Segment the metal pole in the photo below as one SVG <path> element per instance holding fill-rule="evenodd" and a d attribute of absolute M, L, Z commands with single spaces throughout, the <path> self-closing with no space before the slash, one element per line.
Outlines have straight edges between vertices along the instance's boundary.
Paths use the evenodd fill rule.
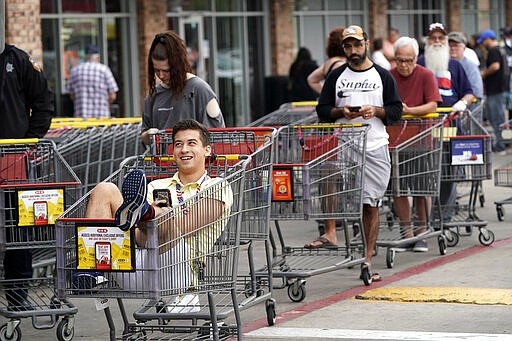
<path fill-rule="evenodd" d="M 0 0 L 0 54 L 3 53 L 5 46 L 5 0 Z"/>

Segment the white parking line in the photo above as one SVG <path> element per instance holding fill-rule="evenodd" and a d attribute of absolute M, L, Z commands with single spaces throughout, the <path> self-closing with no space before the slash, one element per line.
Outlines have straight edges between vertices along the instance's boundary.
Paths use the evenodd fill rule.
<path fill-rule="evenodd" d="M 342 339 L 365 340 L 403 340 L 426 341 L 459 341 L 463 340 L 478 341 L 491 341 L 512 340 L 512 335 L 504 334 L 459 333 L 431 332 L 407 331 L 360 330 L 340 329 L 304 328 L 290 328 L 269 327 L 256 330 L 245 334 L 249 339 L 268 339 L 268 340 L 293 338 L 295 340 L 310 339 Z"/>

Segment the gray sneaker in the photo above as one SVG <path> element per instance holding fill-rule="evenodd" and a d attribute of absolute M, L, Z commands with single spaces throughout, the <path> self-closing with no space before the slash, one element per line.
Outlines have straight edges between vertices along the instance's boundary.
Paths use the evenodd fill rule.
<path fill-rule="evenodd" d="M 413 248 L 413 251 L 416 252 L 428 252 L 428 246 L 426 240 L 420 240 L 416 242 Z"/>
<path fill-rule="evenodd" d="M 391 248 L 397 252 L 402 252 L 414 250 L 413 249 L 415 245 L 415 244 L 414 242 L 412 243 L 405 243 Z"/>

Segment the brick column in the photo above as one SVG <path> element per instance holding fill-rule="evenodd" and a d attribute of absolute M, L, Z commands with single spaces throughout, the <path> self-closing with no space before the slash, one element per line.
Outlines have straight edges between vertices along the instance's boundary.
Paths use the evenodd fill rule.
<path fill-rule="evenodd" d="M 19 48 L 25 51 L 36 61 L 41 65 L 43 60 L 41 33 L 40 0 L 6 0 L 5 13 L 5 42 L 9 44 L 15 45 Z"/>
<path fill-rule="evenodd" d="M 288 76 L 290 66 L 294 60 L 294 49 L 293 14 L 293 0 L 270 0 L 269 4 L 270 12 L 270 31 L 272 51 L 271 50 L 272 62 L 272 75 Z"/>
<path fill-rule="evenodd" d="M 168 30 L 167 11 L 167 0 L 153 0 L 149 1 L 143 0 L 137 0 L 137 14 L 139 61 L 140 84 L 141 90 L 141 103 L 142 103 L 149 90 L 147 87 L 147 63 L 149 50 L 154 37 L 158 33 Z"/>
<path fill-rule="evenodd" d="M 363 28 L 369 36 L 370 42 L 378 38 L 387 39 L 388 33 L 389 24 L 388 19 L 388 4 L 387 0 L 369 0 L 369 27 L 365 27 Z"/>
<path fill-rule="evenodd" d="M 462 5 L 460 0 L 446 1 L 447 6 L 446 13 L 447 21 L 445 24 L 447 32 L 456 31 L 462 31 L 461 12 L 461 7 Z"/>

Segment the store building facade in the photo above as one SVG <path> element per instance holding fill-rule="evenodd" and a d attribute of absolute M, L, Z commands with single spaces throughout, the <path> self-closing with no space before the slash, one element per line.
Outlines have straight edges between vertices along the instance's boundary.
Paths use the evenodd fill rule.
<path fill-rule="evenodd" d="M 103 62 L 111 68 L 120 88 L 113 112 L 117 116 L 139 116 L 146 91 L 147 78 L 146 69 L 149 46 L 155 34 L 168 29 L 178 31 L 189 48 L 191 62 L 198 75 L 209 82 L 218 95 L 228 126 L 244 125 L 273 109 L 286 99 L 286 76 L 299 46 L 306 46 L 313 52 L 313 56 L 320 64 L 324 59 L 324 43 L 329 31 L 336 26 L 361 25 L 368 31 L 370 38 L 386 37 L 388 27 L 397 27 L 401 34 L 422 38 L 430 22 L 442 22 L 450 30 L 461 30 L 470 35 L 491 27 L 497 33 L 502 26 L 512 26 L 512 2 L 504 0 L 429 0 L 269 0 L 265 1 L 243 0 L 5 0 L 5 41 L 27 50 L 37 62 L 42 63 L 56 97 L 58 116 L 73 116 L 72 103 L 65 91 L 65 84 L 71 68 L 82 60 L 85 46 L 92 43 L 100 48 Z"/>

